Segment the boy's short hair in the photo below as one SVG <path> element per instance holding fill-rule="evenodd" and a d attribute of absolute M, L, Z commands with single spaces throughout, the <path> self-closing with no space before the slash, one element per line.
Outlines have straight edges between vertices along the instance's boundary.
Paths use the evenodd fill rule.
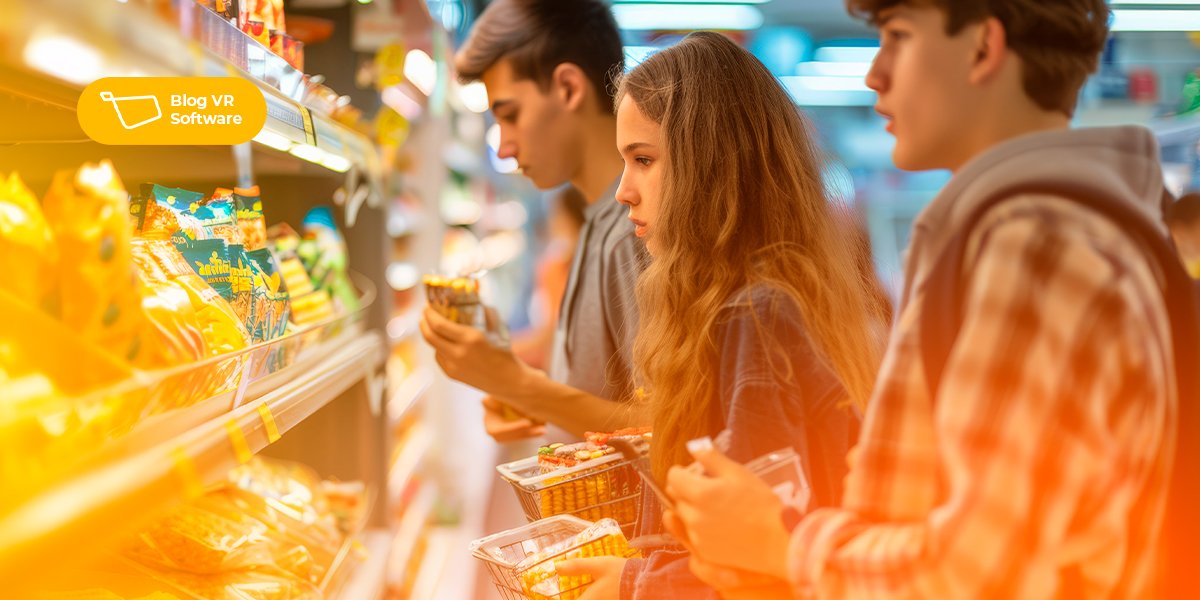
<path fill-rule="evenodd" d="M 1108 38 L 1110 9 L 1103 0 L 845 0 L 850 13 L 875 23 L 883 11 L 900 5 L 936 7 L 947 16 L 947 35 L 958 34 L 966 26 L 995 16 L 1005 28 L 1008 46 L 1022 59 L 1024 88 L 1027 95 L 1045 110 L 1055 110 L 1071 116 L 1074 112 L 1079 92 L 1089 75 L 1097 69 L 1099 57 Z"/>
<path fill-rule="evenodd" d="M 461 82 L 479 81 L 485 71 L 502 60 L 509 60 L 517 77 L 534 81 L 544 89 L 549 85 L 554 69 L 560 64 L 571 63 L 580 67 L 595 88 L 604 110 L 608 111 L 615 88 L 612 77 L 622 70 L 624 51 L 619 31 L 607 4 L 601 0 L 494 0 L 477 21 L 465 43 L 456 55 L 455 67 Z"/>

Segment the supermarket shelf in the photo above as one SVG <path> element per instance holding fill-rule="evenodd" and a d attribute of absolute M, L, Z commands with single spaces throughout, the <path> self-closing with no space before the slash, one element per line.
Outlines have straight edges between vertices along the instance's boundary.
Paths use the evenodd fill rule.
<path fill-rule="evenodd" d="M 374 529 L 363 532 L 361 542 L 367 553 L 367 560 L 356 569 L 336 597 L 345 600 L 380 600 L 384 595 L 388 558 L 393 539 L 389 531 L 381 529 Z"/>
<path fill-rule="evenodd" d="M 416 405 L 433 384 L 434 380 L 433 371 L 428 367 L 420 367 L 406 376 L 389 392 L 386 411 L 390 423 L 395 424 L 405 417 Z"/>
<path fill-rule="evenodd" d="M 102 546 L 101 542 L 137 528 L 157 510 L 202 493 L 204 486 L 224 479 L 228 471 L 239 463 L 239 453 L 257 453 L 282 435 L 377 369 L 382 357 L 382 338 L 375 333 L 359 333 L 352 330 L 313 349 L 322 358 L 313 365 L 298 363 L 276 374 L 284 383 L 264 395 L 142 451 L 122 455 L 61 482 L 0 516 L 0 579 L 18 582 L 61 563 L 61 557 L 82 557 L 81 540 L 90 548 Z M 244 444 L 237 442 L 231 431 L 240 430 Z"/>
<path fill-rule="evenodd" d="M 434 485 L 426 483 L 419 491 L 405 512 L 399 524 L 388 561 L 387 575 L 402 578 L 415 551 L 419 540 L 434 510 L 437 496 Z M 391 586 L 398 586 L 404 582 L 394 579 L 387 582 Z"/>
<path fill-rule="evenodd" d="M 64 0 L 0 0 L 0 40 L 0 91 L 66 112 L 74 110 L 81 89 L 98 78 L 117 76 L 240 76 L 258 85 L 267 101 L 268 118 L 255 144 L 266 164 L 282 164 L 278 170 L 296 172 L 304 170 L 305 163 L 322 167 L 308 172 L 341 173 L 355 167 L 370 181 L 375 195 L 381 194 L 382 162 L 369 138 L 313 111 L 299 102 L 304 93 L 303 75 L 256 41 L 194 2 L 172 2 L 180 16 L 175 24 L 163 20 L 151 10 L 135 3 Z M 4 142 L 43 141 L 46 122 L 64 119 L 24 119 L 19 116 L 5 120 Z M 69 129 L 54 134 L 81 141 L 87 138 L 71 118 Z M 213 155 L 212 148 L 177 147 L 166 152 L 174 158 L 195 148 L 208 157 Z M 239 59 L 236 65 L 192 37 L 205 39 L 206 44 L 220 47 Z M 147 155 L 165 152 L 161 147 L 123 149 Z"/>
<path fill-rule="evenodd" d="M 418 334 L 420 330 L 419 325 L 425 306 L 423 302 L 406 311 L 392 318 L 387 325 L 387 331 L 389 340 L 393 345 L 404 341 Z"/>
<path fill-rule="evenodd" d="M 387 487 L 388 491 L 389 506 L 396 506 L 419 468 L 424 457 L 433 446 L 434 436 L 429 426 L 422 424 L 417 424 L 405 442 L 403 448 L 396 457 L 389 471 Z"/>
<path fill-rule="evenodd" d="M 444 528 L 435 528 L 430 532 L 428 545 L 423 562 L 414 580 L 411 593 L 409 597 L 413 599 L 435 598 L 437 589 L 443 574 L 451 572 L 446 569 L 453 554 L 463 552 L 463 546 L 458 544 L 458 538 L 454 529 Z"/>
<path fill-rule="evenodd" d="M 1157 109 L 1154 105 L 1147 105 L 1128 103 L 1112 103 L 1104 105 L 1082 109 L 1076 114 L 1075 125 L 1083 127 L 1099 127 L 1129 125 L 1141 125 L 1149 128 L 1162 146 L 1169 146 L 1193 143 L 1200 138 L 1200 112 L 1194 112 L 1186 115 L 1166 116 L 1161 117 L 1155 116 Z"/>

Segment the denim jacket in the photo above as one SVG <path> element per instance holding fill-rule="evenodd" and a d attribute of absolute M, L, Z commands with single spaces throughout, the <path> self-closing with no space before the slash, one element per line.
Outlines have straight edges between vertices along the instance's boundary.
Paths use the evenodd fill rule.
<path fill-rule="evenodd" d="M 838 405 L 846 399 L 846 392 L 834 373 L 812 346 L 796 303 L 776 288 L 760 285 L 745 289 L 724 306 L 717 330 L 720 401 L 710 419 L 712 437 L 724 428 L 733 432 L 728 456 L 743 463 L 784 447 L 793 447 L 801 457 L 813 494 L 813 506 L 833 506 L 840 500 L 842 481 L 846 471 L 846 454 L 857 436 L 859 420 L 852 409 Z M 718 600 L 718 593 L 698 580 L 689 570 L 687 551 L 660 548 L 642 559 L 630 559 L 622 573 L 620 600 Z M 652 492 L 643 493 L 641 518 L 637 536 L 662 533 L 662 508 Z M 791 378 L 781 378 L 768 367 L 766 354 L 777 343 L 786 353 L 791 366 Z"/>

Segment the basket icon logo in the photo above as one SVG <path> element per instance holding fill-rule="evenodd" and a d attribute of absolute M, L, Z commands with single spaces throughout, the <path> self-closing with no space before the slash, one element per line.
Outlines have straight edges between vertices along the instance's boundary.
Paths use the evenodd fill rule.
<path fill-rule="evenodd" d="M 254 82 L 238 77 L 112 77 L 98 79 L 87 86 L 79 96 L 76 113 L 80 127 L 90 139 L 104 145 L 234 145 L 249 142 L 263 129 L 267 118 L 266 94 Z"/>
<path fill-rule="evenodd" d="M 111 103 L 122 126 L 127 130 L 132 130 L 157 121 L 162 118 L 163 114 L 157 97 L 153 95 L 115 97 L 110 91 L 104 91 L 100 93 L 101 100 Z M 122 109 L 122 104 L 144 104 L 148 101 L 152 102 L 154 115 L 133 123 L 127 122 L 125 113 Z M 131 106 L 127 109 L 133 114 L 138 114 L 146 111 L 137 111 Z"/>

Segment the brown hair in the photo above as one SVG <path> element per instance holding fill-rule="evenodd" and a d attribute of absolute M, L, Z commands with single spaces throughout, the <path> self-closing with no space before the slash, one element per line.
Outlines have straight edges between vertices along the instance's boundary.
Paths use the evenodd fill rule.
<path fill-rule="evenodd" d="M 946 34 L 955 35 L 968 25 L 994 17 L 1004 26 L 1008 46 L 1021 58 L 1024 91 L 1041 109 L 1058 111 L 1071 116 L 1074 112 L 1079 92 L 1089 75 L 1097 69 L 1099 56 L 1103 49 L 1109 33 L 1109 8 L 1103 0 L 846 0 L 848 10 L 855 15 L 875 23 L 883 11 L 902 5 L 936 7 L 947 16 Z"/>
<path fill-rule="evenodd" d="M 637 284 L 640 325 L 634 348 L 634 362 L 648 392 L 654 418 L 652 461 L 657 477 L 687 460 L 686 440 L 709 434 L 711 411 L 720 404 L 715 374 L 719 361 L 716 337 L 722 307 L 747 286 L 766 284 L 797 304 L 815 349 L 845 386 L 849 401 L 862 408 L 872 388 L 881 348 L 870 332 L 869 297 L 855 267 L 854 249 L 841 232 L 821 178 L 821 155 L 809 124 L 776 78 L 754 56 L 719 34 L 701 31 L 650 57 L 620 81 L 616 103 L 628 95 L 646 117 L 661 125 L 665 151 L 660 221 L 670 225 L 655 232 L 658 250 Z M 777 359 L 784 350 L 770 332 L 763 331 L 770 367 L 779 377 L 791 377 L 790 364 Z M 770 311 L 771 307 L 754 306 L 752 311 Z"/>
<path fill-rule="evenodd" d="M 585 74 L 594 87 L 602 106 L 611 98 L 615 87 L 612 80 L 613 73 L 619 73 L 623 64 L 624 52 L 618 28 L 607 5 L 600 0 L 496 0 L 490 4 L 477 21 L 468 38 L 455 57 L 455 67 L 461 81 L 467 82 L 479 80 L 485 71 L 503 59 L 509 61 L 517 77 L 535 81 L 544 89 L 549 85 L 554 69 L 563 62 L 577 65 Z"/>

